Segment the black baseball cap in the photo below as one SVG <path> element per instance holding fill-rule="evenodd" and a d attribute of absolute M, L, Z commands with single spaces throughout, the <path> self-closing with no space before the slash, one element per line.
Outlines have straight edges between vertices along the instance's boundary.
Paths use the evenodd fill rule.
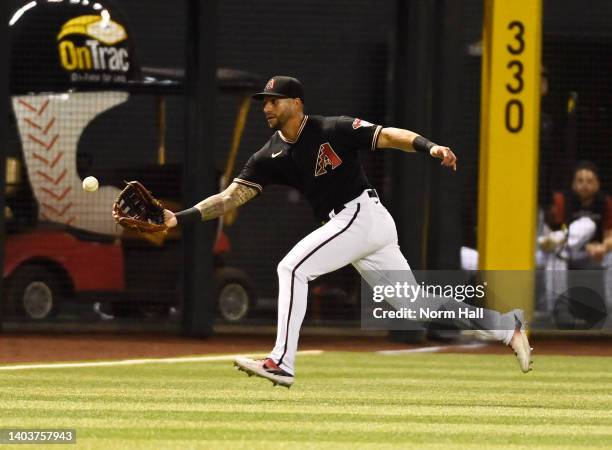
<path fill-rule="evenodd" d="M 262 100 L 266 96 L 272 96 L 284 98 L 299 98 L 304 102 L 304 91 L 301 83 L 297 78 L 286 76 L 273 76 L 267 83 L 263 91 L 252 95 L 251 97 L 256 100 Z"/>

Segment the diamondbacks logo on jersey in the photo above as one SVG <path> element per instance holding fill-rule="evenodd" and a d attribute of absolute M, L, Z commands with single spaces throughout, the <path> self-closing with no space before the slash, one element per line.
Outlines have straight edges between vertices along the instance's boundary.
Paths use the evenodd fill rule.
<path fill-rule="evenodd" d="M 332 170 L 336 168 L 342 164 L 342 160 L 335 152 L 331 146 L 328 141 L 320 146 L 318 154 L 315 173 L 315 177 L 326 174 L 327 172 L 327 168 L 331 167 Z"/>
<path fill-rule="evenodd" d="M 353 120 L 352 127 L 353 129 L 357 129 L 361 127 L 369 127 L 373 126 L 373 124 L 364 120 L 357 118 Z"/>

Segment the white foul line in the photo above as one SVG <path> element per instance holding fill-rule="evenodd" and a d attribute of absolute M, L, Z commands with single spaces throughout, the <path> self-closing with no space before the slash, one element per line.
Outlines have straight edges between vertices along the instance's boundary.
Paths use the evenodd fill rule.
<path fill-rule="evenodd" d="M 155 364 L 165 364 L 193 362 L 230 361 L 238 357 L 245 356 L 245 354 L 225 354 L 223 355 L 202 356 L 182 357 L 160 358 L 138 359 L 134 359 L 111 361 L 83 362 L 75 363 L 28 364 L 0 366 L 0 371 L 35 369 L 77 368 L 84 367 L 94 367 L 117 366 L 132 365 Z M 321 350 L 307 350 L 296 352 L 301 355 L 318 355 L 324 352 Z M 253 352 L 248 355 L 265 355 L 267 352 Z"/>
<path fill-rule="evenodd" d="M 432 353 L 455 349 L 473 349 L 480 348 L 484 347 L 488 345 L 487 343 L 474 343 L 470 344 L 454 345 L 439 346 L 435 346 L 421 347 L 412 349 L 392 350 L 385 350 L 375 352 L 378 354 L 387 355 L 391 355 L 413 353 Z"/>

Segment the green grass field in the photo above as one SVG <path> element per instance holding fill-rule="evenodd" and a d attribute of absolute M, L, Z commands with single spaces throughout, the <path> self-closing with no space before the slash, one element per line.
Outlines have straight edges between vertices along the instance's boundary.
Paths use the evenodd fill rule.
<path fill-rule="evenodd" d="M 0 371 L 0 428 L 76 428 L 78 445 L 50 447 L 115 449 L 130 448 L 182 449 L 191 448 L 231 448 L 258 449 L 305 448 L 349 448 L 353 449 L 418 448 L 599 448 L 612 448 L 612 358 L 536 356 L 534 373 L 522 375 L 512 355 L 415 354 L 387 356 L 364 353 L 326 353 L 299 357 L 299 371 L 296 384 L 289 390 L 271 386 L 270 382 L 237 372 L 227 361 L 88 368 Z"/>

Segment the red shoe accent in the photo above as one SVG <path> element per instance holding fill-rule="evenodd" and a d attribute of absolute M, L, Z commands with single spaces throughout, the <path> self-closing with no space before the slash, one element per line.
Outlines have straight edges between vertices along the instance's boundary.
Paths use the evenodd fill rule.
<path fill-rule="evenodd" d="M 265 369 L 272 369 L 270 370 L 285 372 L 270 358 L 268 358 L 264 360 L 264 364 L 263 364 Z"/>

